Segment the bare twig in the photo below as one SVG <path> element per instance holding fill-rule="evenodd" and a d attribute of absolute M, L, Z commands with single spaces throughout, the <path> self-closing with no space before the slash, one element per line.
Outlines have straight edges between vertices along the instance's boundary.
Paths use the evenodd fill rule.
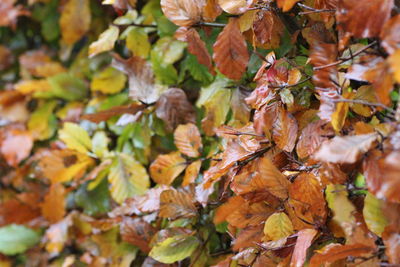
<path fill-rule="evenodd" d="M 226 24 L 220 23 L 204 22 L 199 22 L 194 25 L 195 26 L 199 27 L 202 26 L 215 27 L 219 27 L 222 28 L 226 26 Z"/>
<path fill-rule="evenodd" d="M 332 12 L 332 13 L 336 11 L 335 9 L 319 9 L 313 8 L 309 6 L 299 3 L 297 5 L 302 8 L 309 10 L 310 11 L 303 12 L 299 12 L 299 15 L 303 15 L 317 13 Z"/>
<path fill-rule="evenodd" d="M 356 104 L 360 104 L 369 106 L 378 107 L 385 109 L 392 113 L 393 113 L 396 111 L 391 108 L 381 103 L 374 103 L 363 100 L 357 99 L 332 99 L 332 102 L 343 102 Z"/>
<path fill-rule="evenodd" d="M 315 70 L 319 70 L 330 67 L 339 65 L 343 63 L 353 59 L 355 57 L 364 52 L 364 51 L 377 44 L 377 41 L 373 41 L 372 43 L 362 48 L 353 54 L 349 57 L 345 58 L 343 58 L 337 61 L 326 65 L 316 67 L 312 68 Z"/>

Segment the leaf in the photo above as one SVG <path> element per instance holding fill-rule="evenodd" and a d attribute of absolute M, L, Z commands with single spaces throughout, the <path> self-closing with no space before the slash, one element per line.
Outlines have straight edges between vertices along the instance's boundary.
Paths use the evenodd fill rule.
<path fill-rule="evenodd" d="M 215 225 L 221 223 L 226 220 L 227 217 L 237 209 L 244 204 L 245 204 L 245 200 L 240 196 L 234 196 L 230 198 L 229 197 L 228 201 L 217 208 L 217 209 L 213 220 Z"/>
<path fill-rule="evenodd" d="M 15 5 L 17 1 L 15 0 L 3 0 L 0 6 L 0 25 L 1 27 L 6 26 L 4 27 L 10 26 L 14 29 L 16 27 L 17 19 L 20 16 L 27 15 L 31 14 L 26 10 L 24 10 L 22 5 Z"/>
<path fill-rule="evenodd" d="M 302 267 L 306 260 L 307 252 L 308 249 L 311 245 L 315 236 L 316 236 L 318 232 L 314 229 L 306 229 L 299 231 L 297 234 L 297 239 L 296 243 L 291 260 L 290 265 L 290 267 Z"/>
<path fill-rule="evenodd" d="M 157 117 L 163 120 L 166 125 L 166 130 L 172 132 L 178 125 L 188 123 L 195 123 L 195 111 L 193 105 L 189 102 L 185 93 L 182 89 L 176 88 L 170 88 L 162 94 L 156 105 L 156 113 Z"/>
<path fill-rule="evenodd" d="M 232 14 L 241 14 L 247 11 L 248 8 L 253 1 L 241 0 L 218 0 L 218 5 L 226 12 Z"/>
<path fill-rule="evenodd" d="M 266 45 L 271 48 L 279 47 L 280 41 L 280 37 L 283 35 L 284 27 L 278 16 L 276 16 L 274 12 L 270 11 L 265 11 L 261 10 L 256 14 L 255 19 L 253 23 L 254 34 L 258 42 L 262 45 Z"/>
<path fill-rule="evenodd" d="M 249 226 L 256 226 L 262 224 L 274 211 L 274 209 L 264 202 L 260 202 L 254 203 L 245 202 L 244 204 L 238 207 L 232 212 L 227 216 L 226 220 L 229 224 L 235 227 L 241 228 L 245 228 Z"/>
<path fill-rule="evenodd" d="M 27 158 L 30 154 L 33 146 L 33 138 L 29 132 L 21 129 L 10 129 L 5 133 L 3 139 L 0 131 L 0 151 L 9 165 L 15 167 L 23 160 Z"/>
<path fill-rule="evenodd" d="M 139 113 L 146 108 L 146 105 L 139 103 L 130 103 L 132 104 L 121 106 L 116 106 L 109 109 L 90 114 L 86 114 L 81 117 L 83 119 L 88 120 L 95 123 L 99 123 L 103 121 L 107 121 L 108 120 L 115 116 L 117 116 L 125 114 L 130 114 L 134 115 L 138 113 Z"/>
<path fill-rule="evenodd" d="M 264 157 L 260 158 L 258 162 L 258 170 L 260 175 L 253 179 L 251 183 L 259 188 L 264 188 L 272 194 L 277 197 L 281 199 L 286 199 L 288 195 L 288 187 L 290 183 L 286 178 L 274 165 L 265 155 Z"/>
<path fill-rule="evenodd" d="M 123 89 L 124 89 L 127 79 L 125 75 L 115 68 L 109 67 L 94 76 L 91 82 L 91 90 L 96 92 L 97 91 L 107 94 L 114 94 L 119 92 Z"/>
<path fill-rule="evenodd" d="M 289 218 L 286 214 L 282 212 L 278 212 L 273 214 L 269 216 L 265 223 L 264 230 L 265 235 L 268 240 L 276 241 L 282 238 L 288 237 L 290 235 L 294 233 L 293 226 Z"/>
<path fill-rule="evenodd" d="M 286 12 L 290 10 L 299 0 L 278 0 L 277 3 L 279 8 L 282 8 L 283 12 Z"/>
<path fill-rule="evenodd" d="M 138 100 L 143 102 L 147 104 L 153 103 L 158 100 L 162 92 L 155 86 L 154 81 L 154 74 L 148 62 L 140 57 L 134 56 L 126 60 L 121 58 L 117 55 L 114 55 L 112 66 L 119 70 L 128 75 L 129 81 L 129 95 L 132 100 Z"/>
<path fill-rule="evenodd" d="M 170 185 L 175 179 L 186 167 L 186 159 L 182 158 L 179 152 L 173 152 L 163 155 L 159 155 L 156 159 L 150 166 L 150 173 L 151 177 L 157 184 L 161 184 Z"/>
<path fill-rule="evenodd" d="M 42 214 L 49 222 L 53 224 L 63 219 L 66 213 L 66 203 L 65 198 L 67 193 L 63 185 L 59 183 L 53 183 L 50 188 L 49 191 L 44 198 L 44 202 L 41 204 Z"/>
<path fill-rule="evenodd" d="M 37 109 L 32 113 L 27 125 L 29 130 L 31 133 L 33 138 L 37 140 L 44 140 L 48 139 L 53 136 L 56 130 L 56 118 L 53 112 L 57 104 L 55 101 L 50 101 L 45 103 L 44 103 Z"/>
<path fill-rule="evenodd" d="M 276 143 L 278 147 L 285 151 L 290 152 L 294 149 L 296 142 L 297 138 L 298 126 L 296 119 L 281 106 L 278 110 L 278 114 L 274 123 L 273 124 L 273 129 L 272 133 L 273 139 Z"/>
<path fill-rule="evenodd" d="M 188 43 L 188 51 L 197 58 L 198 62 L 203 65 L 206 66 L 210 73 L 215 73 L 213 69 L 211 56 L 210 55 L 206 47 L 206 44 L 202 41 L 200 36 L 198 32 L 194 29 L 192 28 L 188 28 L 190 29 L 185 29 L 184 36 L 185 41 Z"/>
<path fill-rule="evenodd" d="M 24 252 L 28 249 L 33 246 L 40 241 L 40 237 L 38 233 L 24 226 L 12 224 L 4 227 L 0 227 L 0 252 L 6 255 L 13 255 Z"/>
<path fill-rule="evenodd" d="M 380 33 L 386 21 L 389 20 L 392 9 L 394 6 L 394 0 L 372 0 L 365 4 L 362 3 L 356 0 L 345 0 L 339 2 L 339 9 L 336 13 L 336 18 L 340 29 L 357 38 L 367 38 L 379 36 Z M 373 15 L 374 20 L 368 19 Z"/>
<path fill-rule="evenodd" d="M 382 236 L 382 234 L 384 230 L 388 223 L 387 219 L 383 213 L 382 209 L 383 203 L 384 202 L 380 200 L 370 193 L 368 192 L 366 195 L 364 202 L 364 206 L 363 211 L 364 218 L 369 230 L 379 236 Z"/>
<path fill-rule="evenodd" d="M 48 240 L 46 244 L 46 250 L 51 253 L 60 253 L 64 247 L 64 246 L 68 239 L 68 232 L 69 228 L 73 225 L 73 218 L 77 215 L 74 213 L 70 213 L 69 215 L 59 222 L 55 224 L 52 224 L 46 231 L 45 236 L 46 240 Z"/>
<path fill-rule="evenodd" d="M 160 243 L 156 244 L 151 250 L 149 254 L 154 259 L 163 263 L 168 264 L 173 263 L 177 261 L 180 261 L 192 255 L 192 254 L 197 248 L 200 244 L 199 240 L 195 236 L 182 235 L 178 235 L 173 237 L 169 237 Z"/>
<path fill-rule="evenodd" d="M 398 49 L 388 58 L 388 62 L 392 71 L 393 71 L 394 75 L 393 75 L 396 82 L 400 83 L 400 66 L 399 62 L 400 56 L 400 49 Z"/>
<path fill-rule="evenodd" d="M 310 223 L 324 223 L 328 215 L 327 210 L 326 203 L 324 197 L 324 192 L 323 188 L 320 183 L 314 175 L 310 173 L 301 173 L 289 187 L 289 198 L 295 200 L 305 205 L 305 210 L 301 210 L 300 208 L 295 208 L 296 214 L 301 215 L 310 214 L 313 221 Z"/>
<path fill-rule="evenodd" d="M 39 162 L 39 166 L 45 177 L 49 179 L 53 183 L 59 183 L 68 182 L 74 179 L 82 177 L 86 170 L 90 166 L 94 164 L 93 160 L 84 154 L 71 150 L 54 150 L 50 152 L 45 154 L 41 158 Z"/>
<path fill-rule="evenodd" d="M 399 30 L 400 24 L 400 15 L 396 15 L 389 20 L 387 21 L 382 30 L 380 33 L 380 37 L 382 40 L 381 44 L 389 54 L 393 54 L 394 52 L 400 48 L 400 40 L 398 34 L 397 34 Z"/>
<path fill-rule="evenodd" d="M 80 40 L 88 31 L 90 27 L 91 19 L 91 13 L 89 0 L 68 0 L 63 7 L 60 19 L 60 23 L 62 39 L 66 44 L 71 45 Z"/>
<path fill-rule="evenodd" d="M 75 202 L 79 207 L 83 208 L 84 213 L 90 216 L 95 216 L 104 214 L 110 210 L 111 206 L 109 195 L 108 184 L 106 180 L 107 179 L 103 179 L 98 186 L 93 189 L 89 188 L 88 184 L 82 185 L 76 192 L 74 196 Z"/>
<path fill-rule="evenodd" d="M 114 47 L 114 45 L 118 38 L 119 34 L 119 28 L 116 26 L 111 25 L 107 30 L 100 34 L 100 35 L 97 41 L 93 42 L 89 47 L 89 56 L 92 57 L 100 53 L 112 50 Z"/>
<path fill-rule="evenodd" d="M 64 123 L 64 127 L 59 132 L 59 138 L 66 144 L 69 149 L 72 149 L 84 154 L 89 152 L 92 148 L 92 145 L 91 140 L 87 132 L 82 128 L 78 125 L 74 123 L 66 122 L 68 123 Z"/>
<path fill-rule="evenodd" d="M 378 137 L 376 133 L 369 134 L 353 136 L 347 136 L 343 137 L 337 136 L 330 140 L 323 143 L 320 148 L 313 156 L 315 159 L 326 162 L 337 163 L 355 163 L 359 159 L 362 154 L 367 152 L 374 144 Z"/>
<path fill-rule="evenodd" d="M 151 50 L 151 45 L 148 39 L 148 36 L 144 29 L 138 28 L 132 28 L 129 32 L 126 39 L 126 47 L 132 52 L 134 56 L 138 56 L 143 58 L 147 58 Z"/>
<path fill-rule="evenodd" d="M 160 209 L 159 216 L 162 218 L 169 218 L 173 220 L 179 218 L 189 218 L 197 216 L 197 209 L 194 203 L 195 199 L 194 198 L 194 192 L 192 191 L 176 190 L 172 189 L 170 190 L 166 190 L 161 193 L 160 198 Z"/>
<path fill-rule="evenodd" d="M 202 148 L 202 143 L 200 133 L 196 125 L 190 123 L 183 125 L 179 125 L 176 129 L 174 133 L 174 142 L 180 152 L 185 155 L 189 157 L 195 158 L 200 156 L 200 151 Z"/>
<path fill-rule="evenodd" d="M 202 11 L 206 3 L 204 0 L 161 0 L 161 7 L 166 17 L 174 23 L 179 26 L 190 26 L 201 21 Z"/>
<path fill-rule="evenodd" d="M 302 132 L 297 143 L 296 150 L 297 154 L 300 158 L 304 158 L 308 157 L 318 150 L 318 149 L 323 142 L 328 140 L 327 136 L 334 135 L 334 132 L 331 127 L 321 120 L 309 123 L 302 131 Z"/>
<path fill-rule="evenodd" d="M 145 221 L 139 218 L 134 219 L 129 217 L 125 217 L 120 225 L 120 229 L 122 240 L 138 247 L 145 253 L 149 253 L 150 251 L 149 242 L 150 244 L 151 238 L 155 235 L 156 231 L 155 228 Z"/>
<path fill-rule="evenodd" d="M 213 58 L 219 71 L 227 77 L 234 80 L 240 80 L 246 69 L 249 59 L 249 54 L 247 50 L 247 45 L 245 40 L 240 31 L 238 19 L 231 18 L 228 23 L 223 30 L 218 36 L 213 48 L 214 53 Z"/>
<path fill-rule="evenodd" d="M 235 240 L 232 248 L 234 251 L 238 251 L 242 248 L 252 247 L 255 243 L 257 243 L 261 242 L 263 235 L 263 226 L 261 225 L 257 225 L 259 226 L 249 227 L 244 229 L 240 231 Z"/>
<path fill-rule="evenodd" d="M 150 186 L 150 181 L 146 169 L 132 157 L 126 154 L 119 153 L 115 158 L 110 169 L 110 172 L 108 176 L 108 179 L 111 185 L 110 189 L 111 195 L 116 202 L 121 203 L 126 199 L 137 195 L 143 195 L 147 190 Z"/>
<path fill-rule="evenodd" d="M 194 183 L 199 174 L 202 163 L 202 161 L 201 160 L 197 160 L 193 162 L 186 168 L 184 178 L 182 184 L 183 187 L 187 186 L 192 183 Z"/>
<path fill-rule="evenodd" d="M 343 259 L 347 258 L 349 256 L 358 257 L 368 255 L 373 252 L 373 248 L 360 244 L 347 245 L 335 244 L 330 244 L 325 247 L 319 253 L 314 255 L 311 259 L 309 267 L 318 267 L 322 264 L 331 263 Z"/>

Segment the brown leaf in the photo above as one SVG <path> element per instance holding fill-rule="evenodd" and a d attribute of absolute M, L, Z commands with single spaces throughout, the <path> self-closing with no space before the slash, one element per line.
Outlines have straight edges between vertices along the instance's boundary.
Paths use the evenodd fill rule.
<path fill-rule="evenodd" d="M 27 72 L 33 76 L 42 77 L 48 77 L 67 71 L 60 63 L 52 61 L 47 51 L 43 50 L 37 50 L 29 51 L 25 53 L 19 57 L 19 61 L 21 68 L 21 75 L 26 75 L 28 74 L 23 72 Z"/>
<path fill-rule="evenodd" d="M 306 260 L 307 252 L 308 249 L 311 245 L 314 238 L 317 234 L 318 233 L 316 230 L 312 229 L 306 229 L 299 231 L 297 234 L 297 239 L 296 243 L 291 260 L 290 267 L 302 267 Z"/>
<path fill-rule="evenodd" d="M 264 45 L 267 44 L 271 48 L 275 48 L 279 46 L 280 42 L 280 37 L 283 33 L 284 27 L 278 16 L 274 12 L 261 10 L 256 15 L 253 25 L 254 34 L 260 44 Z"/>
<path fill-rule="evenodd" d="M 133 56 L 126 60 L 115 54 L 113 59 L 112 66 L 122 72 L 128 75 L 129 81 L 129 95 L 132 100 L 138 100 L 143 102 L 149 104 L 156 102 L 159 98 L 161 92 L 159 92 L 154 83 L 154 74 L 151 66 L 149 62 L 142 58 L 137 56 Z"/>
<path fill-rule="evenodd" d="M 309 214 L 313 221 L 309 223 L 315 223 L 324 224 L 327 217 L 327 208 L 324 196 L 324 189 L 314 175 L 310 173 L 301 173 L 289 187 L 289 197 L 292 199 L 304 204 L 306 210 L 295 209 L 296 214 L 298 214 L 300 218 L 306 216 Z"/>
<path fill-rule="evenodd" d="M 265 221 L 274 211 L 267 203 L 261 202 L 250 204 L 249 202 L 245 202 L 245 203 L 236 208 L 232 213 L 227 216 L 226 221 L 231 225 L 240 228 L 244 228 L 248 226 L 254 226 L 259 225 Z"/>
<path fill-rule="evenodd" d="M 139 247 L 140 250 L 145 253 L 149 253 L 150 251 L 149 242 L 150 244 L 151 238 L 156 234 L 156 229 L 149 224 L 145 221 L 139 218 L 134 219 L 129 217 L 124 217 L 122 222 L 120 225 L 120 231 L 123 242 L 124 241 Z"/>
<path fill-rule="evenodd" d="M 197 23 L 201 21 L 202 13 L 203 9 L 206 4 L 205 0 L 161 0 L 161 7 L 166 17 L 174 23 L 179 26 L 190 26 Z"/>
<path fill-rule="evenodd" d="M 238 19 L 234 18 L 231 18 L 228 23 L 220 34 L 218 35 L 217 40 L 213 47 L 214 53 L 213 58 L 219 71 L 227 77 L 234 80 L 240 80 L 243 74 L 246 70 L 247 64 L 249 60 L 249 54 L 247 50 L 247 45 L 245 40 L 240 31 L 239 26 Z"/>
<path fill-rule="evenodd" d="M 313 122 L 307 125 L 303 130 L 299 138 L 296 148 L 297 155 L 301 158 L 305 158 L 313 154 L 320 146 L 324 141 L 328 140 L 328 136 L 334 135 L 332 128 L 323 121 L 319 120 L 320 121 Z"/>
<path fill-rule="evenodd" d="M 203 12 L 203 18 L 205 21 L 210 22 L 215 21 L 215 20 L 222 12 L 222 11 L 221 7 L 217 4 L 218 0 L 207 0 L 206 6 L 204 7 Z"/>
<path fill-rule="evenodd" d="M 299 0 L 277 0 L 278 7 L 281 8 L 282 8 L 283 12 L 286 12 L 290 10 Z"/>
<path fill-rule="evenodd" d="M 227 202 L 218 207 L 217 209 L 213 220 L 215 224 L 218 224 L 224 222 L 229 215 L 245 203 L 245 200 L 240 196 L 234 196 L 230 198 L 229 198 Z"/>
<path fill-rule="evenodd" d="M 203 40 L 201 38 L 199 34 L 195 29 L 191 28 L 184 30 L 184 38 L 185 40 L 188 44 L 188 51 L 196 57 L 199 63 L 207 67 L 210 73 L 215 74 L 212 63 L 212 59 Z"/>
<path fill-rule="evenodd" d="M 174 133 L 174 142 L 179 151 L 183 154 L 189 157 L 195 158 L 200 156 L 200 152 L 202 148 L 202 142 L 201 138 L 200 133 L 196 125 L 191 123 L 183 125 L 179 125 L 176 129 Z"/>
<path fill-rule="evenodd" d="M 369 69 L 365 72 L 364 76 L 367 81 L 371 82 L 374 88 L 376 97 L 377 97 L 378 101 L 386 105 L 390 105 L 391 101 L 390 97 L 390 93 L 393 89 L 394 77 L 391 72 L 391 68 L 388 62 L 383 60 L 382 58 L 376 58 L 378 59 L 372 63 L 374 63 L 373 67 Z"/>
<path fill-rule="evenodd" d="M 232 248 L 235 251 L 239 251 L 240 249 L 254 246 L 257 243 L 261 242 L 263 235 L 263 225 L 259 225 L 257 226 L 249 227 L 242 230 L 240 232 L 234 241 L 234 244 Z"/>
<path fill-rule="evenodd" d="M 389 260 L 389 263 L 394 264 L 400 264 L 400 246 L 398 229 L 392 229 L 396 227 L 391 226 L 387 227 L 386 228 L 382 235 L 382 238 L 386 248 L 385 250 L 385 254 L 386 254 Z M 393 212 L 393 210 L 390 211 Z M 398 225 L 395 226 L 397 227 Z"/>
<path fill-rule="evenodd" d="M 279 148 L 285 151 L 290 152 L 294 149 L 296 142 L 297 138 L 298 126 L 296 119 L 288 112 L 282 107 L 280 107 L 275 121 L 273 125 L 273 129 L 272 133 L 273 139 L 276 143 Z"/>
<path fill-rule="evenodd" d="M 188 184 L 194 183 L 199 174 L 202 162 L 201 160 L 197 160 L 193 162 L 186 168 L 184 178 L 182 184 L 183 187 L 190 185 Z"/>
<path fill-rule="evenodd" d="M 44 199 L 44 201 L 41 205 L 42 214 L 51 224 L 56 223 L 64 218 L 66 211 L 66 203 L 65 198 L 67 193 L 63 185 L 59 183 L 54 183 L 56 184 L 52 184 L 47 194 Z"/>
<path fill-rule="evenodd" d="M 33 138 L 29 132 L 25 130 L 16 128 L 4 128 L 2 133 L 0 131 L 0 151 L 3 156 L 9 165 L 13 167 L 17 167 L 20 162 L 25 159 L 30 155 L 33 144 Z"/>
<path fill-rule="evenodd" d="M 366 246 L 362 244 L 343 245 L 339 244 L 329 244 L 322 249 L 319 253 L 314 255 L 311 259 L 309 267 L 318 267 L 323 264 L 330 263 L 343 259 L 347 258 L 349 256 L 356 257 L 363 256 L 367 256 L 372 253 L 374 249 L 369 246 Z"/>
<path fill-rule="evenodd" d="M 288 196 L 288 187 L 290 183 L 287 179 L 274 165 L 269 158 L 264 156 L 258 160 L 258 168 L 260 175 L 255 177 L 250 183 L 259 188 L 263 187 L 275 196 L 281 199 L 286 199 Z"/>
<path fill-rule="evenodd" d="M 88 120 L 95 123 L 99 123 L 103 121 L 106 121 L 111 118 L 115 116 L 117 116 L 125 114 L 130 114 L 134 115 L 143 110 L 147 107 L 144 105 L 140 103 L 132 103 L 132 104 L 121 106 L 116 106 L 106 110 L 100 111 L 96 113 L 90 114 L 86 114 L 82 116 L 81 115 L 81 119 Z"/>
<path fill-rule="evenodd" d="M 364 38 L 377 37 L 381 32 L 382 28 L 387 20 L 390 18 L 392 8 L 394 7 L 394 0 L 371 0 L 366 2 L 355 0 L 340 0 L 336 14 L 336 18 L 338 23 L 339 29 L 356 38 Z M 372 21 L 371 17 L 375 18 Z"/>
<path fill-rule="evenodd" d="M 336 163 L 355 163 L 360 157 L 364 153 L 368 152 L 369 150 L 374 144 L 378 137 L 376 133 L 361 135 L 353 136 L 344 136 L 346 137 L 337 136 L 334 138 L 323 143 L 318 151 L 314 155 L 313 157 L 318 160 L 325 162 Z"/>
<path fill-rule="evenodd" d="M 394 151 L 388 154 L 384 154 L 378 150 L 373 150 L 368 156 L 363 165 L 364 173 L 368 187 L 368 189 L 380 199 L 385 199 L 391 202 L 400 203 L 400 197 L 398 193 L 398 189 L 400 185 L 399 177 L 400 173 L 399 162 L 400 156 L 400 152 Z"/>
<path fill-rule="evenodd" d="M 397 15 L 387 21 L 382 30 L 380 33 L 380 37 L 382 40 L 381 44 L 389 54 L 393 54 L 397 49 L 400 49 L 400 37 L 398 33 L 399 33 L 400 29 L 400 15 Z"/>
<path fill-rule="evenodd" d="M 314 71 L 313 80 L 316 87 L 316 90 L 320 97 L 320 101 L 319 116 L 322 120 L 330 121 L 332 114 L 335 110 L 335 105 L 332 99 L 339 99 L 339 91 L 340 89 L 338 85 L 338 72 L 336 66 L 331 66 L 329 67 L 325 67 L 322 69 Z M 337 52 L 337 46 L 334 44 L 330 44 L 317 42 L 313 42 L 310 58 L 311 58 L 311 63 L 316 67 L 321 67 L 336 62 Z"/>
<path fill-rule="evenodd" d="M 191 123 L 195 123 L 195 110 L 192 104 L 188 101 L 185 93 L 182 89 L 176 88 L 170 88 L 162 94 L 156 105 L 156 115 L 165 122 L 167 131 L 172 131 L 180 124 Z"/>
<path fill-rule="evenodd" d="M 150 173 L 151 177 L 157 184 L 161 184 L 170 185 L 174 180 L 186 167 L 186 161 L 180 154 L 177 150 L 176 152 L 172 152 L 168 154 L 160 155 L 153 162 L 150 166 Z"/>
<path fill-rule="evenodd" d="M 160 200 L 160 209 L 159 216 L 163 218 L 177 219 L 178 218 L 188 218 L 193 217 L 197 215 L 197 209 L 194 203 L 195 199 L 193 190 L 177 190 L 173 189 L 171 190 L 166 190 L 161 193 Z"/>
<path fill-rule="evenodd" d="M 2 226 L 14 223 L 15 224 L 28 224 L 33 220 L 40 216 L 40 210 L 36 205 L 39 200 L 39 196 L 35 194 L 31 193 L 23 193 L 16 197 L 3 202 L 0 205 L 0 226 Z M 27 195 L 24 197 L 20 196 L 23 194 Z M 29 202 L 24 201 L 26 198 Z"/>
<path fill-rule="evenodd" d="M 15 0 L 2 0 L 0 4 L 0 26 L 4 26 L 6 27 L 10 26 L 15 29 L 16 24 L 18 16 L 29 15 L 29 11 L 25 10 L 22 5 L 15 5 L 17 1 Z"/>

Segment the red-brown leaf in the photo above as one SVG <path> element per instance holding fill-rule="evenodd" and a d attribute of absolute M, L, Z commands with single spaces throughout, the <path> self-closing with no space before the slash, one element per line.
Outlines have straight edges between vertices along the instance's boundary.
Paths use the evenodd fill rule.
<path fill-rule="evenodd" d="M 150 249 L 149 244 L 152 238 L 156 232 L 155 228 L 145 221 L 139 218 L 134 219 L 129 217 L 125 217 L 120 225 L 120 231 L 123 242 L 124 241 L 139 247 L 140 250 L 145 253 L 149 253 Z"/>
<path fill-rule="evenodd" d="M 161 0 L 161 7 L 166 17 L 174 23 L 179 26 L 190 26 L 197 23 L 201 20 L 202 11 L 206 3 L 205 0 Z"/>
<path fill-rule="evenodd" d="M 296 243 L 291 260 L 290 267 L 302 267 L 305 262 L 306 258 L 307 251 L 310 246 L 311 245 L 314 238 L 318 232 L 316 230 L 312 229 L 306 229 L 299 231 L 297 234 L 297 239 Z"/>
<path fill-rule="evenodd" d="M 247 64 L 249 60 L 249 54 L 247 49 L 247 45 L 245 39 L 240 31 L 238 19 L 232 17 L 229 22 L 218 36 L 217 40 L 213 47 L 214 53 L 213 58 L 219 71 L 227 77 L 234 80 L 240 80 L 243 74 L 246 70 Z"/>

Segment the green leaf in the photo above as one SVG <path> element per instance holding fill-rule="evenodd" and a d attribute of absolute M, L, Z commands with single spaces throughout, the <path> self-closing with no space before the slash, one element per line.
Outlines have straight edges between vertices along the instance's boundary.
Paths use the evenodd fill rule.
<path fill-rule="evenodd" d="M 108 183 L 106 180 L 102 180 L 101 183 L 92 190 L 89 190 L 87 184 L 83 185 L 79 188 L 75 194 L 75 201 L 78 206 L 83 208 L 85 213 L 90 216 L 94 216 L 98 215 L 103 214 L 109 211 L 111 207 L 108 189 Z"/>
<path fill-rule="evenodd" d="M 150 180 L 145 168 L 132 157 L 126 154 L 121 153 L 116 156 L 112 165 L 110 171 L 108 178 L 111 185 L 111 195 L 116 202 L 121 203 L 127 198 L 130 197 L 144 194 L 150 186 Z"/>
<path fill-rule="evenodd" d="M 106 94 L 113 94 L 118 93 L 123 89 L 124 89 L 127 79 L 126 75 L 118 70 L 112 67 L 109 67 L 94 76 L 92 81 L 91 84 L 91 90 L 94 91 L 99 91 Z"/>
<path fill-rule="evenodd" d="M 54 97 L 64 99 L 69 101 L 80 100 L 86 98 L 88 94 L 88 89 L 85 83 L 80 79 L 68 73 L 62 73 L 57 75 L 50 77 L 46 80 L 50 83 L 51 90 L 43 92 L 36 92 L 34 97 L 52 98 Z"/>
<path fill-rule="evenodd" d="M 166 239 L 163 241 L 155 245 L 150 252 L 149 255 L 153 258 L 158 261 L 166 264 L 170 264 L 184 259 L 191 256 L 194 251 L 196 250 L 200 243 L 198 239 L 193 236 L 182 235 L 178 235 Z"/>
<path fill-rule="evenodd" d="M 383 201 L 377 198 L 372 194 L 368 192 L 365 198 L 363 212 L 364 218 L 366 223 L 368 227 L 371 231 L 372 232 L 379 236 L 381 236 L 385 228 L 388 224 L 387 218 L 385 216 L 382 211 L 382 207 Z"/>
<path fill-rule="evenodd" d="M 196 80 L 206 85 L 211 83 L 213 80 L 213 75 L 208 71 L 207 67 L 199 63 L 197 59 L 194 55 L 190 54 L 188 54 L 185 59 L 181 64 L 180 82 L 182 82 L 184 78 L 185 71 L 189 71 L 190 75 Z"/>
<path fill-rule="evenodd" d="M 40 239 L 40 235 L 36 232 L 31 229 L 21 225 L 12 224 L 12 225 L 5 226 L 0 228 L 0 252 L 6 255 L 13 255 L 24 252 L 29 248 L 35 245 Z"/>
<path fill-rule="evenodd" d="M 148 36 L 144 28 L 132 27 L 127 34 L 126 43 L 127 48 L 136 56 L 139 56 L 143 58 L 147 58 L 149 54 L 151 49 L 151 45 L 148 39 Z"/>
<path fill-rule="evenodd" d="M 92 143 L 88 133 L 82 128 L 78 125 L 74 123 L 66 122 L 68 123 L 65 123 L 63 128 L 59 132 L 59 138 L 66 144 L 69 149 L 72 149 L 85 154 L 91 150 L 92 148 Z"/>
<path fill-rule="evenodd" d="M 184 50 L 186 47 L 186 43 L 173 39 L 175 38 L 169 37 L 164 37 L 157 41 L 156 45 L 153 47 L 152 51 L 153 55 L 161 59 L 161 64 L 173 64 L 179 60 L 183 56 Z"/>

